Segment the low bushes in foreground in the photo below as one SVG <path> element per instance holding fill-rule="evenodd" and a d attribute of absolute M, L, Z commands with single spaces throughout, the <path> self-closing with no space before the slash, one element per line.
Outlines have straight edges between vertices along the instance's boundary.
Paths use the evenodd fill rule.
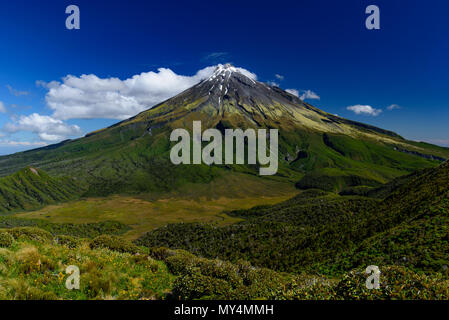
<path fill-rule="evenodd" d="M 92 249 L 99 248 L 107 248 L 116 251 L 126 253 L 130 253 L 134 254 L 139 252 L 139 248 L 133 243 L 122 238 L 117 236 L 107 235 L 102 235 L 95 238 L 90 242 L 90 246 Z"/>
<path fill-rule="evenodd" d="M 428 276 L 422 273 L 418 273 L 401 266 L 385 266 L 381 268 L 380 283 L 380 289 L 367 289 L 366 284 L 367 274 L 362 270 L 353 270 L 338 278 L 326 278 L 318 275 L 280 273 L 269 269 L 252 267 L 247 261 L 239 261 L 234 264 L 216 259 L 212 260 L 197 257 L 184 250 L 172 250 L 165 248 L 150 248 L 150 254 L 162 257 L 170 272 L 178 276 L 174 283 L 172 294 L 177 299 L 256 299 L 347 300 L 377 300 L 408 299 L 437 300 L 449 298 L 449 280 L 441 276 Z"/>
<path fill-rule="evenodd" d="M 392 299 L 449 299 L 449 280 L 442 275 L 427 275 L 412 271 L 403 266 L 381 266 L 380 289 L 370 290 L 366 288 L 367 275 L 359 269 L 348 272 L 337 278 L 328 278 L 319 275 L 283 273 L 264 268 L 258 268 L 243 260 L 233 263 L 217 259 L 202 258 L 183 250 L 174 250 L 167 248 L 141 248 L 119 237 L 103 235 L 91 240 L 65 236 L 52 237 L 47 231 L 26 227 L 0 230 L 0 299 L 174 299 L 319 299 L 351 300 Z M 69 265 L 74 265 L 80 268 L 80 290 L 68 290 L 64 285 L 69 275 L 64 272 Z"/>

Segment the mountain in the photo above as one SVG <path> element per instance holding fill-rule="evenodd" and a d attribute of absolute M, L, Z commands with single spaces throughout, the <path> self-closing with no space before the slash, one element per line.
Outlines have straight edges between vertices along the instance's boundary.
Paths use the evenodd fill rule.
<path fill-rule="evenodd" d="M 169 161 L 170 146 L 169 135 L 173 129 L 184 128 L 191 129 L 193 120 L 201 120 L 203 130 L 211 127 L 221 130 L 228 128 L 279 128 L 279 170 L 276 178 L 297 183 L 298 188 L 319 188 L 331 191 L 339 191 L 347 187 L 362 185 L 377 186 L 399 176 L 410 173 L 420 168 L 433 167 L 443 160 L 449 158 L 449 149 L 405 140 L 396 133 L 342 118 L 314 107 L 280 88 L 256 81 L 245 70 L 228 65 L 219 65 L 210 77 L 172 98 L 131 118 L 104 129 L 93 132 L 80 139 L 64 141 L 58 144 L 11 155 L 0 157 L 0 175 L 11 174 L 24 167 L 31 166 L 45 170 L 52 175 L 69 175 L 89 185 L 85 195 L 107 195 L 113 193 L 129 193 L 172 190 L 188 182 L 208 183 L 220 175 L 240 172 L 257 175 L 258 166 L 228 165 L 224 166 L 188 165 L 175 166 Z"/>

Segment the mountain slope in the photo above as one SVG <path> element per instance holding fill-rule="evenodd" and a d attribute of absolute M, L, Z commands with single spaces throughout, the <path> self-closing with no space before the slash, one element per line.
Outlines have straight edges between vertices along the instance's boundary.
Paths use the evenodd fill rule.
<path fill-rule="evenodd" d="M 43 169 L 53 175 L 69 174 L 89 183 L 88 195 L 105 195 L 113 193 L 130 193 L 176 189 L 187 182 L 207 183 L 231 170 L 257 175 L 257 166 L 223 166 L 189 165 L 175 166 L 170 163 L 169 154 L 171 146 L 169 136 L 172 130 L 178 128 L 191 128 L 193 120 L 201 120 L 203 129 L 214 127 L 223 130 L 227 128 L 279 128 L 279 177 L 295 182 L 306 176 L 302 187 L 323 187 L 306 182 L 320 180 L 317 176 L 336 177 L 326 189 L 338 191 L 349 184 L 366 184 L 374 186 L 418 169 L 437 165 L 442 160 L 449 157 L 449 149 L 407 141 L 392 132 L 338 117 L 315 108 L 279 88 L 256 81 L 239 69 L 228 65 L 220 65 L 211 77 L 174 97 L 132 118 L 87 135 L 83 138 L 8 156 L 0 157 L 0 175 L 7 175 L 29 165 Z"/>
<path fill-rule="evenodd" d="M 21 170 L 14 174 L 6 177 L 0 178 L 0 213 L 18 210 L 28 210 L 37 208 L 43 205 L 74 199 L 84 191 L 82 185 L 75 180 L 67 177 L 57 178 L 53 178 L 41 170 L 30 167 Z"/>

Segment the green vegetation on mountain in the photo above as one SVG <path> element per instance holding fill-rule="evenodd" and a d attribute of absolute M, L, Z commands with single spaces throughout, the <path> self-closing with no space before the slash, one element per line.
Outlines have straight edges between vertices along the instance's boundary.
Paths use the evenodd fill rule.
<path fill-rule="evenodd" d="M 74 179 L 67 177 L 52 178 L 43 171 L 30 167 L 21 170 L 14 174 L 0 179 L 0 213 L 4 213 L 10 211 L 27 210 L 35 209 L 44 205 L 76 199 L 83 191 L 83 186 Z"/>
<path fill-rule="evenodd" d="M 449 149 L 405 140 L 396 133 L 339 117 L 323 111 L 276 87 L 252 80 L 231 66 L 220 66 L 212 76 L 178 95 L 142 113 L 104 129 L 89 134 L 82 138 L 11 155 L 0 157 L 0 176 L 10 175 L 28 166 L 44 170 L 53 177 L 74 176 L 82 186 L 82 196 L 107 196 L 113 194 L 131 194 L 169 192 L 181 189 L 188 184 L 209 184 L 223 176 L 238 172 L 254 176 L 258 175 L 258 165 L 173 165 L 169 159 L 170 149 L 175 144 L 168 139 L 173 129 L 180 128 L 191 130 L 193 121 L 202 120 L 202 129 L 216 128 L 222 131 L 226 129 L 274 128 L 279 130 L 279 168 L 276 179 L 282 179 L 286 182 L 296 182 L 301 189 L 316 188 L 340 192 L 346 188 L 362 185 L 376 187 L 402 175 L 409 174 L 418 169 L 435 167 L 443 160 L 449 158 Z M 270 179 L 258 177 L 264 183 Z M 56 193 L 49 189 L 50 194 Z"/>

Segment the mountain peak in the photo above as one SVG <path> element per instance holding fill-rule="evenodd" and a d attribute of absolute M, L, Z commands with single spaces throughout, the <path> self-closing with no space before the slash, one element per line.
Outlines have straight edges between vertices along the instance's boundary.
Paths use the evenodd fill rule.
<path fill-rule="evenodd" d="M 223 65 L 221 64 L 218 65 L 215 70 L 214 73 L 216 75 L 223 73 L 230 72 L 230 73 L 235 72 L 239 72 L 238 68 L 229 63 L 227 63 Z"/>
<path fill-rule="evenodd" d="M 233 66 L 232 64 L 228 63 L 224 64 L 218 64 L 212 75 L 207 79 L 205 81 L 221 80 L 223 83 L 226 79 L 227 81 L 232 76 L 242 76 L 248 78 L 252 81 L 254 82 L 257 78 L 257 76 L 253 73 L 243 68 Z"/>
<path fill-rule="evenodd" d="M 147 123 L 149 127 L 156 128 L 167 126 L 174 128 L 190 128 L 193 122 L 201 120 L 204 128 L 275 128 L 290 131 L 304 130 L 325 133 L 334 133 L 358 138 L 362 136 L 372 139 L 381 140 L 391 144 L 399 143 L 395 139 L 403 140 L 400 136 L 392 132 L 342 118 L 323 111 L 303 101 L 298 97 L 287 92 L 278 87 L 257 81 L 257 76 L 246 69 L 227 64 L 219 64 L 210 76 L 192 87 L 152 108 L 126 121 L 120 122 L 119 126 L 138 122 Z"/>

